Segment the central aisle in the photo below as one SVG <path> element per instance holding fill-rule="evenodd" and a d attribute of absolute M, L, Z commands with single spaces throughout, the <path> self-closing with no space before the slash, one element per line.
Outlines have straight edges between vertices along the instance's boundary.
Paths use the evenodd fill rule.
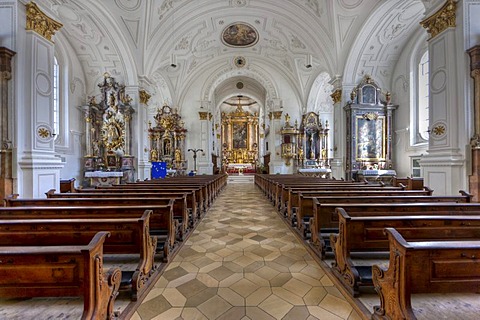
<path fill-rule="evenodd" d="M 132 318 L 144 320 L 157 319 L 221 319 L 230 320 L 243 319 L 247 320 L 290 319 L 300 320 L 305 319 L 361 319 L 332 283 L 318 264 L 276 213 L 273 207 L 253 184 L 229 184 L 215 202 L 205 217 L 173 260 Z"/>

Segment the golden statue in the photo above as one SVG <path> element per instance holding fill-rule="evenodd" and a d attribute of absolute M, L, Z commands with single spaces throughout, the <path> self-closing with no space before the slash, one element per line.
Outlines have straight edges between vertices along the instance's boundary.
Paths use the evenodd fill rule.
<path fill-rule="evenodd" d="M 298 154 L 298 158 L 301 160 L 303 160 L 304 156 L 304 153 L 303 148 L 300 148 Z"/>
<path fill-rule="evenodd" d="M 156 150 L 157 149 L 152 149 L 151 152 L 150 157 L 152 162 L 157 161 L 158 159 L 158 154 Z"/>
<path fill-rule="evenodd" d="M 181 153 L 180 149 L 177 148 L 175 151 L 175 161 L 177 164 L 178 165 L 180 164 L 181 160 Z"/>

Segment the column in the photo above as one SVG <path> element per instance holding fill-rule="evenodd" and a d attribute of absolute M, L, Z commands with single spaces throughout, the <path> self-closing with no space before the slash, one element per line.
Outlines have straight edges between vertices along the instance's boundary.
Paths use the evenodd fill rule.
<path fill-rule="evenodd" d="M 5 197 L 13 193 L 12 150 L 12 145 L 11 140 L 9 137 L 9 127 L 8 123 L 9 113 L 9 93 L 8 82 L 12 77 L 11 63 L 15 52 L 4 47 L 0 47 L 0 121 L 2 128 L 0 134 L 0 141 L 1 145 L 0 154 L 0 196 Z"/>
<path fill-rule="evenodd" d="M 462 93 L 458 91 L 459 86 L 458 79 L 465 77 L 459 73 L 458 66 L 462 65 L 463 55 L 457 54 L 457 43 L 461 43 L 462 34 L 456 30 L 456 15 L 457 11 L 456 4 L 453 0 L 448 0 L 443 6 L 435 12 L 427 13 L 428 18 L 421 22 L 422 26 L 426 29 L 430 36 L 428 41 L 429 57 L 429 102 L 430 106 L 429 123 L 430 136 L 427 154 L 419 161 L 424 173 L 425 185 L 434 187 L 436 195 L 451 195 L 458 194 L 458 190 L 466 188 L 466 180 L 465 159 L 461 152 L 467 143 L 459 138 L 463 122 L 460 114 L 464 111 L 460 104 Z"/>

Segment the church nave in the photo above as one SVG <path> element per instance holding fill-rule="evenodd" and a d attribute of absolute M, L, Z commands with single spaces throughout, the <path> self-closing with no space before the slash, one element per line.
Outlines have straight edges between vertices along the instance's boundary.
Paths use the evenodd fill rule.
<path fill-rule="evenodd" d="M 202 221 L 172 261 L 131 319 L 135 320 L 166 319 L 294 319 L 362 319 L 341 294 L 321 267 L 309 253 L 305 247 L 279 217 L 272 206 L 252 184 L 228 184 Z"/>

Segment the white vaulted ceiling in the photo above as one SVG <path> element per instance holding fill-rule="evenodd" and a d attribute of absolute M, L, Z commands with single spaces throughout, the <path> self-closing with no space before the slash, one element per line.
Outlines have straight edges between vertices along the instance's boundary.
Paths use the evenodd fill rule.
<path fill-rule="evenodd" d="M 222 75 L 237 76 L 233 58 L 243 56 L 249 64 L 244 67 L 263 66 L 259 70 L 273 78 L 280 76 L 292 86 L 302 104 L 306 105 L 312 87 L 319 74 L 328 73 L 333 80 L 344 77 L 344 81 L 353 83 L 364 74 L 370 74 L 388 86 L 391 81 L 392 70 L 406 42 L 418 27 L 425 7 L 420 0 L 101 0 L 37 0 L 38 4 L 48 13 L 64 25 L 60 32 L 79 58 L 85 75 L 86 95 L 96 91 L 96 84 L 106 71 L 127 85 L 140 85 L 178 102 L 198 77 L 210 78 L 212 84 L 223 82 Z M 259 43 L 247 48 L 235 48 L 224 45 L 220 39 L 224 28 L 233 22 L 244 22 L 258 30 Z M 170 62 L 172 53 L 177 58 L 177 68 L 171 68 Z M 312 57 L 312 68 L 305 67 L 308 54 Z"/>

